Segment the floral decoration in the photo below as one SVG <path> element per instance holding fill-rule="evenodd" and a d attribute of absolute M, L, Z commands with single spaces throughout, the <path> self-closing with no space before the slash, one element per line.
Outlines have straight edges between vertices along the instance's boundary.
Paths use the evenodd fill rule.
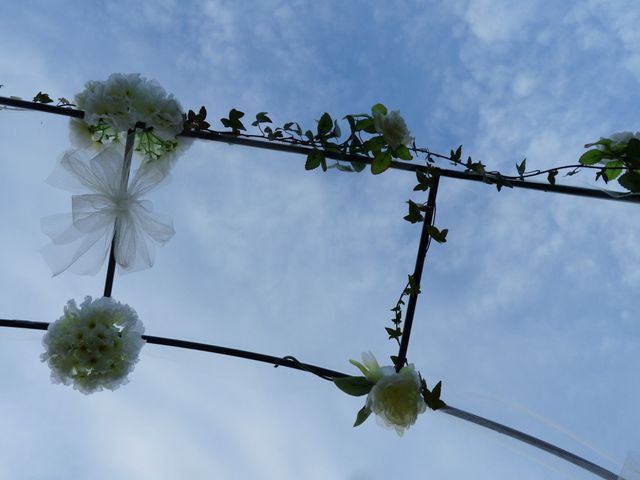
<path fill-rule="evenodd" d="M 407 429 L 416 422 L 418 415 L 424 412 L 428 406 L 434 410 L 444 407 L 445 403 L 440 399 L 441 383 L 437 384 L 433 390 L 429 390 L 425 381 L 411 364 L 404 366 L 397 371 L 394 366 L 387 366 L 381 367 L 373 354 L 369 352 L 362 354 L 362 363 L 353 360 L 349 361 L 362 372 L 363 376 L 352 376 L 332 379 L 337 387 L 346 393 L 355 396 L 367 395 L 365 406 L 358 412 L 354 426 L 358 426 L 366 420 L 372 412 L 376 415 L 377 422 L 385 427 L 394 429 L 398 435 L 402 436 Z"/>
<path fill-rule="evenodd" d="M 162 86 L 156 81 L 147 79 L 139 74 L 128 74 L 114 73 L 105 81 L 88 81 L 84 90 L 75 96 L 75 104 L 86 113 L 83 120 L 72 119 L 70 124 L 72 141 L 76 146 L 83 148 L 121 142 L 128 131 L 136 128 L 136 151 L 141 152 L 145 160 L 156 160 L 169 157 L 178 147 L 177 135 L 183 131 L 184 117 L 181 105 L 173 95 L 168 95 Z"/>
<path fill-rule="evenodd" d="M 52 382 L 70 385 L 84 394 L 88 394 L 105 389 L 113 390 L 128 382 L 128 375 L 133 369 L 138 359 L 140 351 L 145 342 L 142 338 L 144 328 L 135 311 L 130 307 L 108 297 L 92 300 L 88 295 L 78 308 L 74 300 L 69 300 L 64 309 L 64 314 L 56 321 L 50 324 L 43 340 L 45 351 L 41 356 L 41 360 L 49 364 Z"/>
<path fill-rule="evenodd" d="M 95 275 L 104 263 L 113 241 L 115 261 L 124 271 L 133 271 L 151 267 L 154 259 L 153 243 L 164 245 L 174 234 L 172 220 L 154 213 L 152 203 L 142 197 L 165 180 L 167 171 L 157 162 L 146 162 L 139 167 L 128 184 L 123 181 L 123 149 L 117 145 L 110 145 L 91 158 L 84 150 L 67 151 L 57 169 L 49 179 L 50 183 L 62 188 L 81 191 L 85 193 L 72 196 L 72 210 L 70 215 L 55 215 L 42 220 L 43 231 L 52 239 L 52 243 L 41 251 L 55 276 L 68 268 L 77 273 Z"/>

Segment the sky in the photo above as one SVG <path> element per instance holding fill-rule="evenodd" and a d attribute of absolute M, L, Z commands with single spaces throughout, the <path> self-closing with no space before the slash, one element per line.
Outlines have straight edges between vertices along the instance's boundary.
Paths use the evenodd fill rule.
<path fill-rule="evenodd" d="M 136 73 L 155 79 L 187 109 L 206 105 L 211 120 L 223 118 L 232 107 L 247 112 L 247 118 L 266 110 L 277 124 L 294 120 L 311 129 L 325 110 L 335 118 L 367 111 L 378 101 L 402 113 L 418 145 L 443 153 L 463 144 L 463 154 L 509 174 L 525 156 L 530 169 L 575 163 L 587 143 L 616 131 L 635 130 L 640 76 L 640 9 L 633 0 L 535 1 L 482 0 L 354 2 L 259 1 L 36 1 L 0 2 L 0 95 L 30 98 L 39 91 L 70 99 L 90 80 L 104 80 L 113 72 Z M 635 205 L 527 191 L 445 179 L 440 183 L 436 226 L 449 229 L 447 244 L 433 244 L 427 259 L 408 357 L 431 383 L 442 379 L 445 402 L 523 430 L 619 473 L 629 452 L 640 450 L 637 361 L 640 350 L 637 292 L 640 287 L 640 230 Z M 314 375 L 231 358 L 146 344 L 127 386 L 86 396 L 66 386 L 51 384 L 47 365 L 40 362 L 42 331 L 0 330 L 1 395 L 0 478 L 43 479 L 297 478 L 358 480 L 395 478 L 488 479 L 588 479 L 594 476 L 545 454 L 439 412 L 425 412 L 402 438 L 371 420 L 355 429 L 351 425 L 364 399 L 349 397 Z M 167 185 L 148 194 L 157 211 L 172 216 L 177 235 L 156 253 L 156 264 L 149 270 L 116 276 L 113 297 L 135 308 L 148 333 L 285 356 L 357 375 L 348 360 L 370 350 L 382 361 L 397 351 L 385 334 L 392 308 L 414 264 L 421 227 L 402 220 L 416 177 L 394 170 L 378 176 L 304 170 L 304 157 L 197 140 L 179 160 Z M 53 278 L 38 251 L 49 242 L 40 229 L 40 218 L 70 210 L 70 194 L 44 182 L 69 146 L 68 119 L 48 114 L 0 110 L 0 211 L 4 221 L 0 252 L 0 318 L 56 321 L 68 299 L 101 296 L 106 266 L 94 277 L 66 272 Z M 596 185 L 589 172 L 557 181 L 587 187 Z"/>

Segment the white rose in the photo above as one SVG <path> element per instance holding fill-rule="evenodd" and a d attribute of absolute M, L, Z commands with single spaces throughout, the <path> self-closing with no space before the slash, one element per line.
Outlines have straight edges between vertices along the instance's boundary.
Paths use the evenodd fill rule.
<path fill-rule="evenodd" d="M 619 132 L 613 134 L 609 137 L 613 144 L 626 144 L 631 138 L 635 138 L 635 136 L 633 132 Z"/>
<path fill-rule="evenodd" d="M 378 113 L 374 113 L 374 126 L 377 133 L 382 134 L 390 147 L 395 150 L 399 145 L 409 145 L 414 139 L 411 135 L 406 124 L 399 111 L 393 111 L 385 115 Z"/>
<path fill-rule="evenodd" d="M 420 379 L 413 365 L 404 367 L 396 374 L 394 367 L 381 367 L 382 375 L 368 394 L 366 405 L 377 417 L 379 423 L 386 427 L 395 429 L 398 435 L 402 436 L 405 430 L 415 423 L 418 415 L 426 410 L 426 404 L 422 396 Z"/>

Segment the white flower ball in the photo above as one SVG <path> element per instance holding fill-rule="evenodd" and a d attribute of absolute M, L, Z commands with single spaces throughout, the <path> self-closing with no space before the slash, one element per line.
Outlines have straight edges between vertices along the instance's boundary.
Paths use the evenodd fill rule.
<path fill-rule="evenodd" d="M 399 111 L 393 111 L 385 115 L 378 113 L 374 113 L 374 126 L 377 133 L 382 134 L 390 147 L 394 150 L 401 145 L 409 145 L 414 139 L 411 135 L 406 124 Z"/>
<path fill-rule="evenodd" d="M 397 374 L 394 367 L 389 366 L 380 368 L 381 375 L 369 393 L 367 399 L 366 404 L 376 416 L 379 423 L 388 428 L 393 428 L 399 436 L 403 435 L 405 430 L 415 423 L 418 415 L 426 410 L 426 404 L 422 396 L 420 379 L 413 365 L 403 367 Z"/>
<path fill-rule="evenodd" d="M 140 351 L 145 342 L 141 337 L 144 332 L 144 328 L 135 311 L 130 307 L 107 297 L 93 301 L 88 295 L 78 308 L 74 300 L 69 300 L 64 309 L 64 315 L 50 325 L 42 341 L 46 351 L 41 356 L 42 362 L 46 361 L 51 369 L 51 378 L 54 383 L 73 384 L 74 388 L 85 394 L 89 394 L 104 389 L 114 390 L 128 381 L 128 376 L 138 359 Z"/>
<path fill-rule="evenodd" d="M 137 122 L 145 123 L 147 127 L 153 127 L 164 140 L 173 139 L 182 131 L 183 123 L 183 114 L 181 105 L 172 95 L 168 95 L 158 82 L 141 77 L 140 74 L 124 74 L 114 73 L 105 81 L 91 81 L 86 83 L 85 90 L 76 95 L 75 100 L 78 107 L 85 111 L 84 121 L 90 125 L 96 125 L 102 120 L 117 133 L 126 131 L 135 126 Z"/>

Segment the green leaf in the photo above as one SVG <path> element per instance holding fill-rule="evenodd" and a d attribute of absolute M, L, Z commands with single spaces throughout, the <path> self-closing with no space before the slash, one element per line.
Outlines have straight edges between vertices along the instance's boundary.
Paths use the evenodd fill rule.
<path fill-rule="evenodd" d="M 404 294 L 411 295 L 419 295 L 421 292 L 420 287 L 417 283 L 413 275 L 408 275 L 408 285 L 405 289 Z"/>
<path fill-rule="evenodd" d="M 433 184 L 433 178 L 428 176 L 420 171 L 416 170 L 416 176 L 418 183 L 413 190 L 416 191 L 427 191 Z"/>
<path fill-rule="evenodd" d="M 201 106 L 199 110 L 199 112 L 195 119 L 199 122 L 205 121 L 204 120 L 206 119 L 207 113 L 205 106 Z"/>
<path fill-rule="evenodd" d="M 284 124 L 283 129 L 286 131 L 290 131 L 298 135 L 302 135 L 302 131 L 301 128 L 297 122 L 288 122 Z"/>
<path fill-rule="evenodd" d="M 427 386 L 426 381 L 422 378 L 422 393 L 426 404 L 434 411 L 446 406 L 446 403 L 440 399 L 441 391 L 441 381 L 434 387 L 433 391 L 430 391 Z"/>
<path fill-rule="evenodd" d="M 630 138 L 625 149 L 626 159 L 630 167 L 634 169 L 640 168 L 640 140 L 634 138 Z"/>
<path fill-rule="evenodd" d="M 252 126 L 257 126 L 262 123 L 272 123 L 272 120 L 267 116 L 267 112 L 259 112 L 256 116 L 256 121 L 252 122 Z"/>
<path fill-rule="evenodd" d="M 506 186 L 513 189 L 513 185 L 507 180 L 499 173 L 496 173 L 493 179 L 494 182 L 498 191 L 501 191 L 502 187 Z"/>
<path fill-rule="evenodd" d="M 640 173 L 633 171 L 629 171 L 618 178 L 618 182 L 621 186 L 630 191 L 636 193 L 640 192 Z"/>
<path fill-rule="evenodd" d="M 228 118 L 221 118 L 221 121 L 224 126 L 232 129 L 232 133 L 237 134 L 242 130 L 246 130 L 246 129 L 240 119 L 244 116 L 244 112 L 239 111 L 234 108 L 230 110 Z"/>
<path fill-rule="evenodd" d="M 326 172 L 326 163 L 325 156 L 323 152 L 317 149 L 314 149 L 309 152 L 305 165 L 305 170 L 311 170 L 317 168 L 324 160 L 324 168 Z"/>
<path fill-rule="evenodd" d="M 48 103 L 52 103 L 53 101 L 47 93 L 39 92 L 38 93 L 32 100 L 34 102 L 46 104 Z"/>
<path fill-rule="evenodd" d="M 396 328 L 385 327 L 385 329 L 389 335 L 389 339 L 393 339 L 402 337 L 402 332 L 400 329 Z"/>
<path fill-rule="evenodd" d="M 360 425 L 365 422 L 372 412 L 369 407 L 365 406 L 361 409 L 360 409 L 358 413 L 354 424 L 353 427 L 356 427 Z"/>
<path fill-rule="evenodd" d="M 317 131 L 319 136 L 323 136 L 329 133 L 332 129 L 333 125 L 333 121 L 330 115 L 325 112 L 321 117 L 318 122 Z"/>
<path fill-rule="evenodd" d="M 437 399 L 439 399 L 441 394 L 441 387 L 442 383 L 440 380 L 433 389 L 432 392 L 433 397 L 434 397 Z"/>
<path fill-rule="evenodd" d="M 555 185 L 556 181 L 556 177 L 558 174 L 558 170 L 552 169 L 554 170 L 549 171 L 547 178 L 549 183 L 552 185 Z"/>
<path fill-rule="evenodd" d="M 612 140 L 607 138 L 601 138 L 601 139 L 595 142 L 586 144 L 584 148 L 589 148 L 593 146 L 599 145 L 604 146 L 606 150 L 610 150 L 612 144 Z"/>
<path fill-rule="evenodd" d="M 607 182 L 614 180 L 623 172 L 624 162 L 620 160 L 618 161 L 614 161 L 608 162 L 602 172 L 603 179 Z"/>
<path fill-rule="evenodd" d="M 521 180 L 525 180 L 523 176 L 526 171 L 526 157 L 521 163 L 516 165 L 517 170 Z"/>
<path fill-rule="evenodd" d="M 432 238 L 437 242 L 440 243 L 445 243 L 446 241 L 446 237 L 448 233 L 448 229 L 439 230 L 439 229 L 432 225 L 428 225 L 427 227 L 427 231 L 431 237 Z"/>
<path fill-rule="evenodd" d="M 408 148 L 404 145 L 399 145 L 395 150 L 395 156 L 403 160 L 412 160 L 412 156 Z"/>
<path fill-rule="evenodd" d="M 378 135 L 364 142 L 364 148 L 369 151 L 375 154 L 380 151 L 388 144 L 382 135 Z"/>
<path fill-rule="evenodd" d="M 374 157 L 374 159 L 371 165 L 371 172 L 374 174 L 380 174 L 386 170 L 390 167 L 392 162 L 392 158 L 391 154 L 388 150 L 383 152 L 377 152 Z"/>
<path fill-rule="evenodd" d="M 305 135 L 310 143 L 313 144 L 314 144 L 314 138 L 315 138 L 312 131 L 311 130 L 307 130 L 305 133 Z"/>
<path fill-rule="evenodd" d="M 356 172 L 360 172 L 364 170 L 366 168 L 366 164 L 362 162 L 352 161 L 351 164 L 353 168 Z"/>
<path fill-rule="evenodd" d="M 388 112 L 386 107 L 382 104 L 381 103 L 377 103 L 371 108 L 372 114 L 376 114 L 387 115 Z"/>
<path fill-rule="evenodd" d="M 411 200 L 408 200 L 407 202 L 409 206 L 409 213 L 403 218 L 413 224 L 423 221 L 424 218 L 417 204 Z"/>
<path fill-rule="evenodd" d="M 580 164 L 588 166 L 596 164 L 601 161 L 604 155 L 604 151 L 597 149 L 592 149 L 584 153 L 579 159 Z"/>
<path fill-rule="evenodd" d="M 349 377 L 335 378 L 332 380 L 338 388 L 349 395 L 356 396 L 362 396 L 368 394 L 374 384 L 370 382 L 363 376 L 347 376 Z"/>
<path fill-rule="evenodd" d="M 369 118 L 365 118 L 365 119 L 360 120 L 356 123 L 355 130 L 356 131 L 364 131 L 368 133 L 374 134 L 376 133 L 373 119 Z"/>
<path fill-rule="evenodd" d="M 462 150 L 462 145 L 460 145 L 455 152 L 452 149 L 450 152 L 450 159 L 455 162 L 459 162 L 461 158 Z"/>

